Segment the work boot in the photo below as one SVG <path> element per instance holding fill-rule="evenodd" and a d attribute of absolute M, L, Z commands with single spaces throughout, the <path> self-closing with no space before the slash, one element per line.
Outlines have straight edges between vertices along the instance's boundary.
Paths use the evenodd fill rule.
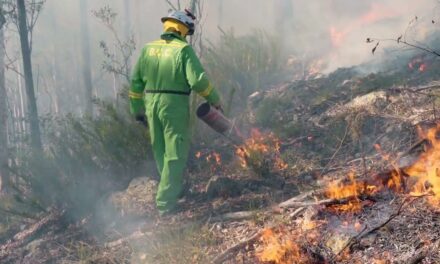
<path fill-rule="evenodd" d="M 161 217 L 165 217 L 174 215 L 178 212 L 178 208 L 179 207 L 175 206 L 173 208 L 165 210 L 159 210 L 159 216 Z"/>

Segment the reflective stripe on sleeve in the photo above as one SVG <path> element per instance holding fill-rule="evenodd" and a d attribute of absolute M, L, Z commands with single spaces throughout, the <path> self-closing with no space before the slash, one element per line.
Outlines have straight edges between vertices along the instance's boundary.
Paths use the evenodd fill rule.
<path fill-rule="evenodd" d="M 142 93 L 138 93 L 130 91 L 129 94 L 129 98 L 136 99 L 143 99 L 143 95 Z"/>
<path fill-rule="evenodd" d="M 212 85 L 210 83 L 207 88 L 202 91 L 198 92 L 199 95 L 203 97 L 205 97 L 209 96 L 213 89 Z"/>

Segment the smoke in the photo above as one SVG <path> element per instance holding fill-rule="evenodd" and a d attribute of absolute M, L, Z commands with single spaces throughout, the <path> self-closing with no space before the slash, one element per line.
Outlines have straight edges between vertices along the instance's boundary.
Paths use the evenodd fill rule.
<path fill-rule="evenodd" d="M 417 25 L 412 25 L 407 33 L 408 37 L 422 41 L 426 38 L 426 33 L 431 31 L 437 26 L 431 23 L 432 19 L 436 20 L 438 16 L 435 11 L 438 7 L 438 2 L 434 0 L 413 1 L 409 0 L 367 0 L 363 1 L 329 0 L 308 1 L 304 0 L 277 0 L 273 1 L 253 0 L 234 1 L 230 0 L 222 0 L 222 18 L 216 11 L 220 1 L 211 1 L 206 4 L 206 13 L 204 27 L 211 38 L 219 35 L 215 33 L 218 25 L 224 28 L 233 28 L 237 33 L 244 34 L 253 28 L 261 28 L 276 36 L 280 36 L 287 51 L 296 56 L 301 56 L 305 59 L 322 59 L 328 67 L 324 69 L 328 72 L 339 67 L 345 67 L 360 64 L 383 56 L 383 47 L 396 45 L 394 43 L 384 44 L 373 59 L 371 52 L 371 46 L 365 43 L 366 37 L 389 38 L 395 39 L 407 30 L 409 23 L 416 15 L 418 19 Z"/>

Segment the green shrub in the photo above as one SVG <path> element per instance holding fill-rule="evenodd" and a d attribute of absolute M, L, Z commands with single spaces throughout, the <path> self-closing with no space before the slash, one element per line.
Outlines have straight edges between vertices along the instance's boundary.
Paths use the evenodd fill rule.
<path fill-rule="evenodd" d="M 204 47 L 205 52 L 203 55 L 204 64 L 215 86 L 219 88 L 223 95 L 224 101 L 228 103 L 226 106 L 227 113 L 231 110 L 243 110 L 243 102 L 246 102 L 248 96 L 256 91 L 264 90 L 277 83 L 285 76 L 285 60 L 282 53 L 281 42 L 261 31 L 256 30 L 247 35 L 237 37 L 232 30 L 227 32 L 222 31 L 222 36 L 218 44 L 209 43 L 208 47 Z"/>
<path fill-rule="evenodd" d="M 94 118 L 88 117 L 80 118 L 69 115 L 61 118 L 47 117 L 43 123 L 45 139 L 45 149 L 43 155 L 34 155 L 30 153 L 23 155 L 13 169 L 18 178 L 15 185 L 24 195 L 28 201 L 33 201 L 43 208 L 54 205 L 65 208 L 69 208 L 68 212 L 77 217 L 90 213 L 98 201 L 113 191 L 123 189 L 127 186 L 131 179 L 137 176 L 145 170 L 144 165 L 148 156 L 149 140 L 146 128 L 134 122 L 127 111 L 128 107 L 124 104 L 116 108 L 110 104 L 102 102 L 97 102 L 98 116 Z"/>

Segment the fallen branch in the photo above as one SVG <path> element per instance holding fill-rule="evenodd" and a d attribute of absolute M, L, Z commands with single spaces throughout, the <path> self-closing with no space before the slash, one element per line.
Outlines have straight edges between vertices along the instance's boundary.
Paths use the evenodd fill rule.
<path fill-rule="evenodd" d="M 129 242 L 130 241 L 140 239 L 153 234 L 150 232 L 143 232 L 139 230 L 138 230 L 126 237 L 121 238 L 117 240 L 111 242 L 105 243 L 105 247 L 110 248 L 112 248 L 120 246 Z"/>
<path fill-rule="evenodd" d="M 214 217 L 210 219 L 210 222 L 217 222 L 234 221 L 238 221 L 250 219 L 254 217 L 259 213 L 261 213 L 261 211 L 239 211 L 241 212 L 236 212 L 228 213 L 218 216 Z"/>
<path fill-rule="evenodd" d="M 256 242 L 263 235 L 263 231 L 259 231 L 250 237 L 234 245 L 226 250 L 215 258 L 212 262 L 214 264 L 220 264 L 225 262 L 232 254 L 241 249 L 252 243 Z"/>
<path fill-rule="evenodd" d="M 303 202 L 308 198 L 312 196 L 315 192 L 316 191 L 312 191 L 304 193 L 303 193 L 289 199 L 279 204 L 278 203 L 278 207 L 283 208 L 288 208 L 290 204 L 294 204 L 299 202 Z"/>
<path fill-rule="evenodd" d="M 40 232 L 51 224 L 58 221 L 64 214 L 66 212 L 55 210 L 50 213 L 35 223 L 30 226 L 29 228 L 22 231 L 18 233 L 10 240 L 6 244 L 0 245 L 0 260 L 8 256 L 14 250 L 29 242 Z"/>

